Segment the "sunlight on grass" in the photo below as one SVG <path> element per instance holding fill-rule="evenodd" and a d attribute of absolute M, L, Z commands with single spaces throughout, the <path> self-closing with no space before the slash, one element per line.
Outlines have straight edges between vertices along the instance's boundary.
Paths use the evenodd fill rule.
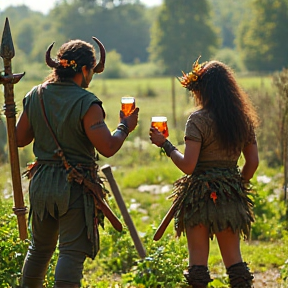
<path fill-rule="evenodd" d="M 195 109 L 193 100 L 177 82 L 175 82 L 176 104 L 173 108 L 171 85 L 173 78 L 125 79 L 114 80 L 95 77 L 90 88 L 102 101 L 107 114 L 106 121 L 111 131 L 115 129 L 119 121 L 120 100 L 122 96 L 128 95 L 136 97 L 136 105 L 140 107 L 139 123 L 135 131 L 131 133 L 118 153 L 109 159 L 100 155 L 99 166 L 109 164 L 131 217 L 147 253 L 147 259 L 140 259 L 120 212 L 112 192 L 109 204 L 124 225 L 124 230 L 120 233 L 115 231 L 107 219 L 105 219 L 105 229 L 100 228 L 101 249 L 95 260 L 88 260 L 85 264 L 85 276 L 82 287 L 128 287 L 132 288 L 155 287 L 156 283 L 166 288 L 188 287 L 183 282 L 182 271 L 187 267 L 187 245 L 185 237 L 175 239 L 172 219 L 162 238 L 156 242 L 152 240 L 158 226 L 171 205 L 171 200 L 166 199 L 171 192 L 173 182 L 184 174 L 175 166 L 169 158 L 160 154 L 160 149 L 149 141 L 149 131 L 151 116 L 162 115 L 168 117 L 169 139 L 180 151 L 184 151 L 183 137 L 186 120 L 189 114 Z M 252 195 L 255 202 L 256 221 L 252 226 L 251 241 L 241 241 L 242 254 L 244 261 L 248 262 L 252 271 L 261 272 L 274 268 L 280 272 L 284 282 L 288 274 L 288 266 L 285 262 L 288 254 L 288 240 L 286 222 L 286 204 L 283 200 L 283 166 L 270 165 L 267 159 L 267 154 L 260 158 L 260 165 L 252 180 L 255 190 Z M 12 212 L 13 203 L 10 167 L 7 163 L 0 167 L 0 185 L 2 193 L 0 197 L 1 211 L 1 221 L 2 241 L 3 255 L 16 255 L 15 245 L 18 233 L 17 222 Z M 209 268 L 215 280 L 209 287 L 228 287 L 227 275 L 216 240 L 215 238 L 210 244 Z M 265 93 L 271 89 L 271 79 L 269 75 L 260 77 L 239 75 L 239 82 L 246 89 L 265 89 Z M 21 81 L 15 88 L 15 92 L 18 112 L 22 109 L 22 99 L 28 90 L 37 83 L 30 81 Z M 22 255 L 6 263 L 7 269 L 11 266 L 14 270 L 15 279 L 20 275 L 24 254 L 22 245 Z M 21 169 L 33 158 L 32 145 L 24 149 L 19 149 Z M 163 192 L 156 193 L 149 189 L 154 185 L 168 188 Z M 57 259 L 52 259 L 50 271 L 53 271 Z M 28 181 L 23 181 L 24 191 L 27 191 Z M 239 161 L 239 167 L 244 164 L 242 157 Z M 28 203 L 28 194 L 25 194 L 25 203 Z M 142 190 L 138 187 L 147 186 Z M 164 282 L 169 278 L 169 283 Z M 105 183 L 109 189 L 109 184 Z M 49 278 L 50 283 L 53 279 Z"/>

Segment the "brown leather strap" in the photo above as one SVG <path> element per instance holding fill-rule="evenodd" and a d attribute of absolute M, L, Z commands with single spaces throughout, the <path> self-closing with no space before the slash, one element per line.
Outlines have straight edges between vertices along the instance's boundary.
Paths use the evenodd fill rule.
<path fill-rule="evenodd" d="M 43 89 L 44 89 L 41 84 L 38 88 L 38 92 L 40 100 L 41 108 L 44 119 L 47 126 L 49 130 L 50 131 L 55 143 L 56 143 L 57 147 L 57 149 L 63 151 L 50 125 L 46 114 L 43 99 Z"/>
<path fill-rule="evenodd" d="M 50 125 L 46 114 L 45 109 L 43 98 L 43 89 L 44 89 L 41 84 L 38 88 L 38 92 L 40 100 L 41 108 L 44 119 L 47 126 L 52 136 L 57 147 L 56 153 L 61 159 L 66 170 L 71 169 L 72 167 L 67 160 L 61 147 Z"/>

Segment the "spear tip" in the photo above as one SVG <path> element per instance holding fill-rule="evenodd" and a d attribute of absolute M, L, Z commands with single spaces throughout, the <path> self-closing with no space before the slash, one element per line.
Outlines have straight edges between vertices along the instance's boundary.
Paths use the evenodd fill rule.
<path fill-rule="evenodd" d="M 0 55 L 2 58 L 11 59 L 15 56 L 15 52 L 12 37 L 9 22 L 8 17 L 6 17 L 5 25 L 4 28 L 2 36 L 2 39 L 0 51 Z"/>

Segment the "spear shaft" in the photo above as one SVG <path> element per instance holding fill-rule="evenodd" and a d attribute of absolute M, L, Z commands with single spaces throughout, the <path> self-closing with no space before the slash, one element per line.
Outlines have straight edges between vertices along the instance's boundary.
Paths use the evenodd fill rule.
<path fill-rule="evenodd" d="M 7 122 L 7 129 L 10 161 L 12 181 L 14 201 L 15 206 L 13 210 L 17 217 L 20 239 L 23 240 L 27 239 L 27 226 L 26 219 L 27 207 L 25 207 L 24 203 L 21 180 L 18 150 L 16 138 L 16 107 L 14 99 L 14 84 L 18 83 L 25 73 L 19 74 L 13 74 L 11 60 L 15 54 L 8 17 L 6 19 L 1 44 L 0 55 L 3 59 L 4 67 L 4 75 L 0 75 L 0 84 L 4 84 L 4 96 L 5 100 L 4 109 Z"/>

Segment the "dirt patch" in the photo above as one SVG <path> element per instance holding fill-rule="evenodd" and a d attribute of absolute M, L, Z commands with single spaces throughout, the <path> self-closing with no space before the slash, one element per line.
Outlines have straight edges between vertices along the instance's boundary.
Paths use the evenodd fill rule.
<path fill-rule="evenodd" d="M 279 270 L 275 268 L 276 269 L 270 269 L 264 272 L 259 273 L 255 272 L 254 273 L 255 280 L 254 281 L 254 288 L 264 288 L 262 287 L 269 288 L 284 288 L 286 287 L 280 284 L 279 284 L 281 277 L 280 279 L 280 274 Z"/>

